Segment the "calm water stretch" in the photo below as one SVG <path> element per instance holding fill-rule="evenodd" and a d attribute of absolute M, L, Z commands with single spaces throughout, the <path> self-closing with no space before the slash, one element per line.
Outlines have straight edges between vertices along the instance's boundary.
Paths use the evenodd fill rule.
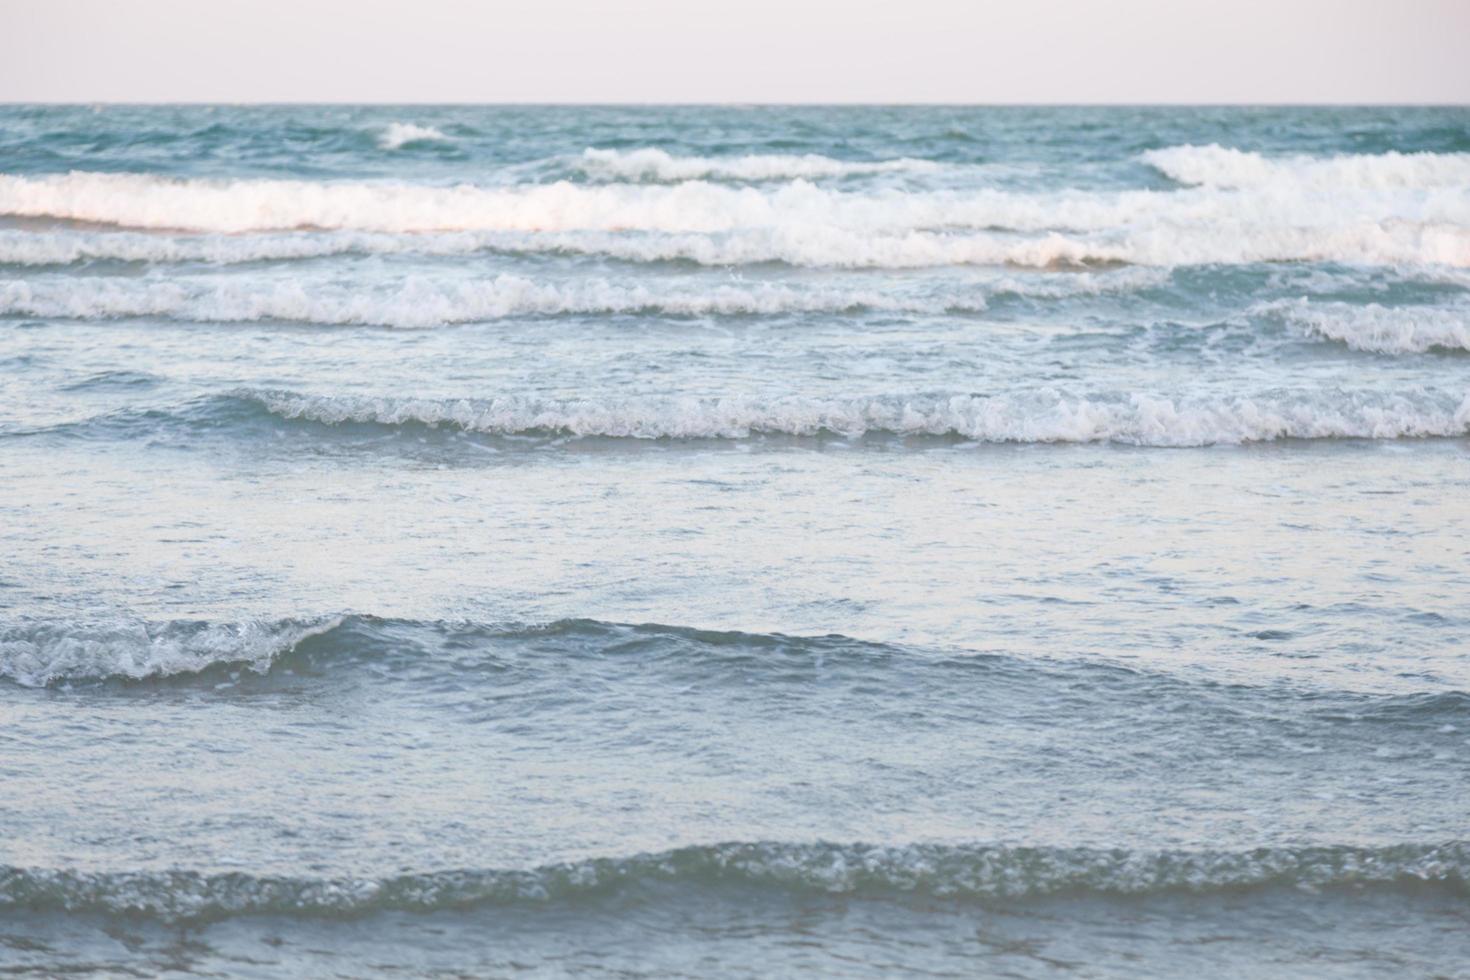
<path fill-rule="evenodd" d="M 421 975 L 1470 977 L 1470 109 L 8 108 L 0 120 L 0 970 L 44 975 L 413 976 Z"/>

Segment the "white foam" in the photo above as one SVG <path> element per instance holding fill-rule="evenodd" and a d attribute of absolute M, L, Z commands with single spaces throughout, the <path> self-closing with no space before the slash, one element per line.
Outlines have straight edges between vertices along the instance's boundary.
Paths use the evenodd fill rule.
<path fill-rule="evenodd" d="M 589 176 L 603 180 L 662 182 L 698 180 L 729 180 L 758 181 L 801 178 L 810 179 L 898 172 L 930 172 L 942 169 L 942 165 L 931 161 L 907 158 L 879 161 L 846 161 L 813 154 L 799 155 L 748 155 L 730 157 L 676 156 L 656 148 L 643 148 L 625 151 L 589 148 L 576 161 L 577 168 Z"/>
<path fill-rule="evenodd" d="M 312 229 L 371 235 L 348 247 L 381 250 L 474 248 L 474 237 L 392 242 L 381 235 L 504 236 L 531 250 L 587 251 L 640 261 L 679 258 L 715 265 L 776 261 L 805 265 L 876 267 L 1006 263 L 1040 266 L 1062 263 L 1125 262 L 1160 266 L 1290 260 L 1470 267 L 1470 184 L 1424 191 L 1287 189 L 1088 192 L 1014 193 L 993 190 L 906 192 L 891 190 L 844 193 L 799 180 L 766 189 L 693 181 L 667 186 L 545 184 L 504 187 L 438 186 L 392 182 L 218 181 L 82 172 L 39 177 L 0 175 L 0 214 L 77 220 L 140 228 L 237 234 Z M 251 244 L 212 247 L 250 252 Z M 9 251 L 35 247 L 10 242 Z"/>
<path fill-rule="evenodd" d="M 1391 395 L 1332 391 L 1280 392 L 1240 398 L 1176 398 L 1160 395 L 1075 395 L 1049 389 L 1017 395 L 890 396 L 838 398 L 791 396 L 767 398 L 641 398 L 552 401 L 512 397 L 451 401 L 387 397 L 312 396 L 278 392 L 242 392 L 277 416 L 327 423 L 425 424 L 495 435 L 549 432 L 581 437 L 741 439 L 760 434 L 811 436 L 826 432 L 851 437 L 878 432 L 906 436 L 954 436 L 981 442 L 1066 443 L 1106 442 L 1174 447 L 1245 443 L 1283 439 L 1352 438 L 1382 439 L 1470 435 L 1470 392 L 1461 397 L 1432 392 Z"/>
<path fill-rule="evenodd" d="M 1204 146 L 1184 145 L 1148 151 L 1141 155 L 1142 160 L 1179 183 L 1219 188 L 1243 188 L 1276 185 L 1314 188 L 1320 190 L 1357 189 L 1464 189 L 1470 185 L 1470 153 L 1390 152 L 1379 154 L 1346 154 L 1323 157 L 1296 155 L 1277 157 L 1212 144 Z"/>
<path fill-rule="evenodd" d="M 1307 228 L 1276 224 L 1160 224 L 1097 234 L 1042 233 L 1038 234 L 910 232 L 895 234 L 855 231 L 829 225 L 743 230 L 720 233 L 659 233 L 634 236 L 597 232 L 563 232 L 527 237 L 514 244 L 518 250 L 601 255 L 636 262 L 683 260 L 709 266 L 732 266 L 776 262 L 807 267 L 897 269 L 968 265 L 1008 265 L 1040 269 L 1123 264 L 1168 268 L 1193 265 L 1299 261 L 1330 261 L 1357 264 L 1470 266 L 1470 227 L 1356 221 L 1349 216 L 1335 228 Z"/>
<path fill-rule="evenodd" d="M 868 234 L 829 227 L 804 229 L 755 230 L 713 234 L 580 232 L 519 233 L 515 232 L 385 233 L 372 232 L 278 233 L 226 235 L 165 235 L 139 232 L 39 231 L 0 230 L 0 265 L 57 265 L 99 260 L 164 263 L 197 262 L 224 264 L 349 254 L 390 254 L 457 255 L 485 251 L 598 255 L 634 262 L 690 261 L 710 267 L 778 262 L 811 267 L 904 269 L 956 265 L 1011 265 L 1037 267 L 1130 261 L 1127 247 L 1052 234 L 1032 238 L 986 233 L 963 235 L 912 232 L 901 235 Z"/>
<path fill-rule="evenodd" d="M 607 231 L 390 233 L 353 231 L 199 235 L 168 235 L 141 232 L 31 231 L 0 230 L 0 265 L 55 265 L 100 260 L 161 263 L 198 262 L 218 264 L 301 259 L 343 254 L 384 254 L 459 255 L 482 251 L 600 256 L 636 263 L 684 261 L 715 267 L 781 262 L 795 266 L 861 269 L 906 269 L 966 265 L 1006 265 L 1045 269 L 1121 263 L 1157 267 L 1285 261 L 1332 261 L 1356 264 L 1425 265 L 1470 268 L 1470 227 L 1365 221 L 1352 223 L 1350 218 L 1341 227 L 1325 229 L 1273 226 L 1162 225 L 1117 233 L 1092 234 L 912 231 L 901 233 L 868 232 L 827 225 L 777 227 L 716 232 L 611 232 Z"/>
<path fill-rule="evenodd" d="M 179 622 L 154 623 L 123 617 L 108 619 L 0 621 L 0 675 L 25 686 L 38 687 L 69 680 L 117 678 L 137 679 L 197 672 L 218 664 L 236 664 L 262 673 L 274 659 L 311 636 L 330 631 L 341 619 L 275 622 L 247 621 L 235 624 L 210 624 Z"/>
<path fill-rule="evenodd" d="M 225 232 L 285 230 L 309 228 L 379 231 L 610 231 L 719 232 L 746 229 L 839 227 L 847 230 L 890 231 L 1004 228 L 1017 231 L 1114 231 L 1163 223 L 1274 227 L 1333 228 L 1341 226 L 1343 211 L 1354 211 L 1354 221 L 1395 217 L 1420 223 L 1438 222 L 1470 226 L 1470 188 L 1447 190 L 1432 199 L 1366 192 L 1353 197 L 1245 195 L 1211 190 L 1017 193 L 988 189 L 965 191 L 837 191 L 798 180 L 772 188 L 734 187 L 695 181 L 669 186 L 589 186 L 567 183 L 492 187 L 464 184 L 449 186 L 380 182 L 173 179 L 147 175 L 74 172 L 36 177 L 0 175 L 0 214 L 71 219 L 136 227 Z"/>
<path fill-rule="evenodd" d="M 64 265 L 95 261 L 232 264 L 266 260 L 301 259 L 352 253 L 394 253 L 420 251 L 429 254 L 458 254 L 486 247 L 482 240 L 462 235 L 420 236 L 361 233 L 288 233 L 237 235 L 173 235 L 125 231 L 19 231 L 0 228 L 0 264 L 27 266 Z"/>
<path fill-rule="evenodd" d="M 395 150 L 413 142 L 438 142 L 449 141 L 449 136 L 432 127 L 424 127 L 409 123 L 392 122 L 380 134 L 378 138 L 379 147 L 389 150 Z"/>
<path fill-rule="evenodd" d="M 1343 343 L 1356 350 L 1381 353 L 1421 353 L 1436 349 L 1470 351 L 1470 309 L 1422 306 L 1385 307 L 1378 304 L 1362 305 L 1338 302 L 1315 302 L 1304 299 L 1263 304 L 1255 308 L 1256 312 L 1277 314 L 1313 334 Z"/>
<path fill-rule="evenodd" d="M 590 278 L 560 283 L 538 282 L 517 276 L 502 275 L 485 280 L 449 281 L 410 278 L 387 288 L 369 289 L 291 281 L 262 281 L 224 277 L 157 280 L 119 277 L 0 281 L 0 313 L 81 319 L 155 317 L 201 322 L 242 322 L 274 320 L 326 325 L 370 325 L 415 328 L 491 320 L 519 315 L 658 313 L 677 316 L 804 313 L 870 310 L 929 313 L 985 310 L 987 298 L 977 286 L 937 297 L 906 296 L 876 287 L 821 286 L 799 287 L 770 283 L 693 284 L 638 282 L 619 283 Z"/>

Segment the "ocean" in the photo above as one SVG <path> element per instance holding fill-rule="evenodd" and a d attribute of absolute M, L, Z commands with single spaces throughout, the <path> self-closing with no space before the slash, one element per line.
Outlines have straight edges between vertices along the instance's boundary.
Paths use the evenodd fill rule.
<path fill-rule="evenodd" d="M 0 972 L 48 976 L 548 976 L 1465 977 L 1470 971 L 1470 116 L 1467 108 L 9 106 L 0 118 Z"/>

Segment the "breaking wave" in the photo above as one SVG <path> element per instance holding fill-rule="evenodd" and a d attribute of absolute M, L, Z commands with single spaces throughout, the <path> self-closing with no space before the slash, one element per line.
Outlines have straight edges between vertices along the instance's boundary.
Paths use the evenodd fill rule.
<path fill-rule="evenodd" d="M 830 286 L 796 287 L 775 283 L 737 283 L 688 287 L 586 278 L 564 283 L 538 282 L 511 274 L 484 280 L 444 281 L 410 278 L 393 287 L 366 290 L 293 281 L 260 283 L 245 279 L 141 280 L 129 277 L 0 282 L 0 314 L 86 319 L 136 317 L 157 317 L 198 322 L 246 322 L 266 320 L 325 325 L 368 325 L 415 328 L 491 320 L 518 315 L 598 314 L 644 313 L 683 316 L 877 311 L 934 313 L 985 311 L 986 294 L 974 287 L 945 297 L 907 296 L 877 287 L 857 288 Z"/>
<path fill-rule="evenodd" d="M 209 396 L 172 410 L 130 410 L 49 428 L 12 430 L 12 435 L 95 430 L 148 431 L 173 425 L 217 428 L 268 421 L 276 424 L 351 425 L 448 430 L 485 436 L 534 439 L 599 438 L 642 440 L 740 440 L 764 437 L 874 437 L 937 438 L 986 443 L 1112 443 L 1152 447 L 1231 445 L 1289 439 L 1385 439 L 1470 436 L 1470 395 L 1430 389 L 1399 393 L 1275 389 L 1248 397 L 1173 396 L 1162 394 L 1077 394 L 1049 389 L 989 396 L 972 394 L 879 395 L 863 397 L 772 396 L 768 397 L 637 397 L 564 400 L 517 396 L 465 399 L 320 395 L 243 389 L 227 395 Z"/>
<path fill-rule="evenodd" d="M 601 256 L 634 263 L 689 262 L 712 267 L 781 262 L 793 266 L 864 269 L 906 269 L 962 265 L 1007 265 L 1042 269 L 1124 264 L 1158 267 L 1310 260 L 1371 264 L 1470 266 L 1470 230 L 1458 226 L 1352 221 L 1327 229 L 1278 226 L 1176 226 L 1098 234 L 912 231 L 893 233 L 853 230 L 830 225 L 744 229 L 720 232 L 626 232 L 598 231 L 508 232 L 285 232 L 238 235 L 166 235 L 136 232 L 20 232 L 0 230 L 0 264 L 28 266 L 71 264 L 90 261 L 243 263 L 267 260 L 292 260 L 351 254 L 408 254 L 454 256 L 483 252 Z"/>
<path fill-rule="evenodd" d="M 1438 393 L 1405 395 L 1335 392 L 1282 392 L 1254 398 L 1173 398 L 1153 395 L 1073 396 L 1049 390 L 1023 395 L 970 395 L 823 399 L 801 396 L 769 398 L 633 398 L 617 400 L 550 401 L 517 397 L 445 401 L 397 398 L 323 397 L 274 392 L 245 394 L 275 416 L 329 424 L 354 423 L 440 426 L 493 435 L 548 433 L 576 436 L 646 439 L 740 439 L 758 435 L 840 435 L 947 436 L 982 442 L 1114 442 L 1144 446 L 1176 447 L 1247 443 L 1282 439 L 1442 437 L 1470 435 L 1470 393 L 1460 397 Z"/>
<path fill-rule="evenodd" d="M 124 617 L 58 621 L 42 619 L 0 620 L 0 675 L 26 687 L 42 687 L 61 682 L 121 678 L 134 680 L 197 673 L 221 664 L 233 664 L 264 672 L 276 659 L 308 638 L 329 632 L 342 623 L 340 619 L 265 621 L 251 620 L 227 624 L 192 621 L 150 622 Z"/>
<path fill-rule="evenodd" d="M 1300 154 L 1273 158 L 1258 153 L 1212 144 L 1203 146 L 1185 145 L 1147 151 L 1142 156 L 1143 161 L 1178 183 L 1197 186 L 1236 189 L 1274 185 L 1328 191 L 1350 188 L 1431 190 L 1440 189 L 1462 192 L 1470 185 L 1470 153 L 1396 152 L 1369 155 L 1351 154 L 1317 157 Z"/>
<path fill-rule="evenodd" d="M 1027 264 L 1090 260 L 1170 264 L 1306 259 L 1470 265 L 1470 190 L 1446 188 L 1410 199 L 1375 191 L 1287 194 L 1211 190 L 1018 193 L 998 191 L 842 192 L 798 180 L 767 190 L 690 181 L 670 186 L 545 184 L 504 187 L 414 185 L 397 183 L 174 179 L 143 175 L 76 172 L 44 177 L 0 176 L 0 214 L 88 221 L 138 228 L 230 233 L 310 229 L 388 233 L 429 232 L 634 233 L 731 237 L 729 242 L 686 239 L 664 253 L 711 263 L 778 260 L 808 264 L 863 265 L 1009 261 Z M 1005 242 L 998 230 L 1043 236 L 1035 241 Z"/>
<path fill-rule="evenodd" d="M 1243 851 L 1139 850 L 922 844 L 887 846 L 868 844 L 732 842 L 619 858 L 596 858 L 526 869 L 461 870 L 360 878 L 265 877 L 242 873 L 156 872 L 96 872 L 0 867 L 0 907 L 72 912 L 143 915 L 170 921 L 205 920 L 247 915 L 360 916 L 382 911 L 428 912 L 476 906 L 544 904 L 639 887 L 675 885 L 706 889 L 730 885 L 857 896 L 906 893 L 953 899 L 1026 900 L 1058 895 L 1142 896 L 1175 892 L 1202 894 L 1265 888 L 1326 889 L 1338 887 L 1442 887 L 1464 894 L 1470 866 L 1470 847 L 1460 842 L 1369 847 L 1336 846 L 1266 847 Z"/>
<path fill-rule="evenodd" d="M 428 142 L 444 142 L 450 138 L 434 127 L 423 127 L 409 123 L 392 122 L 382 131 L 378 138 L 379 147 L 389 150 L 396 150 L 413 143 Z"/>
<path fill-rule="evenodd" d="M 1339 302 L 1316 302 L 1301 299 L 1263 304 L 1255 312 L 1278 315 L 1316 336 L 1343 343 L 1355 350 L 1388 354 L 1421 353 L 1433 350 L 1470 351 L 1470 309 L 1420 306 L 1387 307 L 1377 304 L 1362 305 Z"/>

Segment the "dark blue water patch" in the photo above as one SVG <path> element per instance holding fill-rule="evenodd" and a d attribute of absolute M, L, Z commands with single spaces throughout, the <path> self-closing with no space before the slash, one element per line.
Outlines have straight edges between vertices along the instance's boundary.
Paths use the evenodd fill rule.
<path fill-rule="evenodd" d="M 179 924 L 136 916 L 12 910 L 0 920 L 0 966 L 41 975 L 224 975 L 253 978 L 396 975 L 430 976 L 597 975 L 654 977 L 891 976 L 1003 976 L 1023 978 L 1085 975 L 1102 980 L 1174 979 L 1181 976 L 1453 976 L 1469 954 L 1463 897 L 1436 887 L 1258 888 L 1210 893 L 1178 891 L 1150 896 L 1061 896 L 1003 903 L 905 893 L 867 897 L 807 890 L 778 891 L 733 881 L 714 889 L 673 882 L 650 883 L 576 901 L 341 917 L 268 915 Z"/>
<path fill-rule="evenodd" d="M 189 871 L 112 873 L 0 867 L 0 909 L 143 916 L 170 922 L 198 923 L 239 916 L 345 917 L 389 911 L 433 912 L 480 906 L 542 905 L 593 898 L 648 885 L 680 884 L 712 889 L 731 886 L 865 896 L 914 894 L 985 901 L 1030 900 L 1060 896 L 1148 896 L 1173 893 L 1196 894 L 1277 889 L 1386 889 L 1411 892 L 1433 888 L 1469 898 L 1470 853 L 1464 843 L 1405 844 L 1383 847 L 1322 846 L 1261 848 L 1247 851 L 1154 851 L 913 844 L 893 847 L 862 844 L 734 842 L 619 858 L 599 858 L 521 870 L 458 870 L 358 879 L 256 877 L 245 873 L 203 874 Z"/>

